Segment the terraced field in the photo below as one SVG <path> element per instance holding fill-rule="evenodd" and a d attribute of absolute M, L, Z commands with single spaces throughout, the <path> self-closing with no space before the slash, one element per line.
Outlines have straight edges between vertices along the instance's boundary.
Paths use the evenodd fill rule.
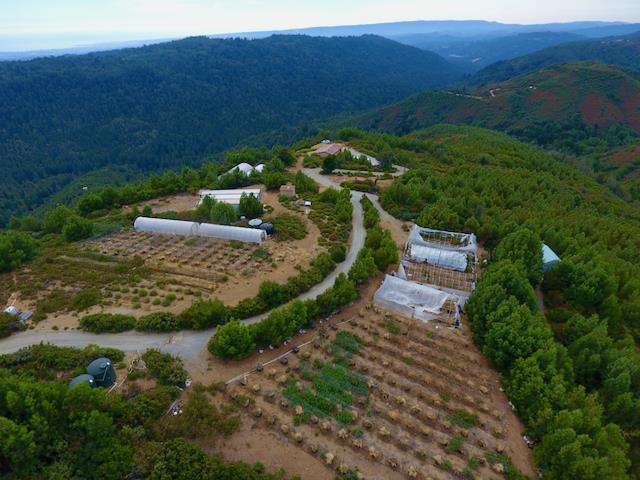
<path fill-rule="evenodd" d="M 255 429 L 265 429 L 276 434 L 280 441 L 295 445 L 316 457 L 328 468 L 342 475 L 354 474 L 369 479 L 389 479 L 412 478 L 434 479 L 503 477 L 516 467 L 528 474 L 533 474 L 530 455 L 521 437 L 521 427 L 499 388 L 496 374 L 462 331 L 394 317 L 368 304 L 356 317 L 325 330 L 312 342 L 273 363 L 258 368 L 230 385 L 228 393 L 232 399 L 245 407 Z"/>

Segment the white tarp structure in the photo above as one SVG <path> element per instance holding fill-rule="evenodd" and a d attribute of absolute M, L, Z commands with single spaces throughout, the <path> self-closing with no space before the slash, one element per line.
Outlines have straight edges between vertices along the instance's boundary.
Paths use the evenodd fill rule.
<path fill-rule="evenodd" d="M 195 236 L 214 238 L 219 238 L 225 240 L 236 240 L 248 243 L 261 243 L 266 239 L 267 235 L 265 230 L 224 225 L 190 222 L 184 221 L 143 217 L 138 217 L 134 224 L 134 229 L 138 231 L 166 235 Z"/>
<path fill-rule="evenodd" d="M 440 249 L 477 254 L 477 241 L 475 235 L 455 232 L 451 232 L 426 228 L 415 225 L 410 233 L 408 241 L 409 245 L 418 245 L 435 247 Z"/>
<path fill-rule="evenodd" d="M 217 238 L 228 240 L 236 240 L 249 243 L 262 243 L 262 241 L 266 239 L 267 235 L 265 231 L 260 229 L 239 227 L 233 226 L 215 224 L 201 223 L 199 230 L 199 236 Z"/>
<path fill-rule="evenodd" d="M 230 169 L 227 173 L 229 173 L 233 172 L 237 170 L 249 175 L 253 172 L 254 168 L 253 166 L 247 163 L 243 162 Z"/>
<path fill-rule="evenodd" d="M 364 156 L 370 164 L 371 165 L 375 167 L 380 165 L 380 161 L 376 159 L 376 158 L 358 151 L 352 148 L 348 149 L 352 156 L 356 158 L 359 158 Z"/>
<path fill-rule="evenodd" d="M 411 244 L 409 248 L 409 254 L 412 261 L 417 262 L 427 262 L 433 265 L 456 271 L 465 272 L 467 268 L 468 259 L 467 254 L 455 251 L 447 250 L 423 245 Z"/>
<path fill-rule="evenodd" d="M 250 163 L 243 162 L 228 170 L 225 174 L 231 173 L 235 171 L 239 171 L 243 173 L 249 177 L 254 171 L 260 173 L 264 170 L 265 166 L 264 164 L 259 164 L 254 167 Z M 223 175 L 221 175 L 217 178 L 219 178 Z"/>
<path fill-rule="evenodd" d="M 167 235 L 193 236 L 197 236 L 199 225 L 195 222 L 174 220 L 146 217 L 139 217 L 135 220 L 134 229 L 137 231 Z"/>
<path fill-rule="evenodd" d="M 545 272 L 549 270 L 553 266 L 561 261 L 560 257 L 548 246 L 544 243 L 542 247 L 543 256 L 543 260 L 542 271 Z"/>
<path fill-rule="evenodd" d="M 259 200 L 261 199 L 261 191 L 259 188 L 255 189 L 251 189 L 247 188 L 247 189 L 216 190 L 208 190 L 204 189 L 199 191 L 199 198 L 200 196 L 199 205 L 203 201 L 205 197 L 210 197 L 215 200 L 220 202 L 227 203 L 234 206 L 239 206 L 240 200 L 243 194 L 252 195 Z"/>
<path fill-rule="evenodd" d="M 449 301 L 456 305 L 456 310 L 453 314 L 457 323 L 459 319 L 459 311 L 460 299 L 456 296 L 446 292 L 386 274 L 383 284 L 374 295 L 374 301 L 383 308 L 400 313 L 406 316 L 424 321 L 437 319 L 448 312 L 443 311 L 444 304 Z"/>

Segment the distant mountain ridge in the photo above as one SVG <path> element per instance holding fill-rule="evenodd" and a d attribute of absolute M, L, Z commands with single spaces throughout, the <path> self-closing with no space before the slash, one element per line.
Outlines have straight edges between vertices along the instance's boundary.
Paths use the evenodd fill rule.
<path fill-rule="evenodd" d="M 468 79 L 467 84 L 477 86 L 501 82 L 520 75 L 527 74 L 552 65 L 569 62 L 586 61 L 594 61 L 616 65 L 640 71 L 640 29 L 632 35 L 608 37 L 600 39 L 579 41 L 554 46 L 518 58 L 498 62 L 480 71 Z"/>
<path fill-rule="evenodd" d="M 404 43 L 437 53 L 454 65 L 467 72 L 476 72 L 496 62 L 515 58 L 550 47 L 566 43 L 587 39 L 583 35 L 569 32 L 559 32 L 542 31 L 534 32 L 519 33 L 511 35 L 486 38 L 467 38 L 442 40 L 440 37 L 432 35 L 417 35 L 408 39 L 404 39 Z"/>
<path fill-rule="evenodd" d="M 198 37 L 144 47 L 83 55 L 0 63 L 0 208 L 0 226 L 8 220 L 9 215 L 24 212 L 37 206 L 78 177 L 105 168 L 142 172 L 196 164 L 206 155 L 219 153 L 251 137 L 280 129 L 305 126 L 339 115 L 352 114 L 394 102 L 422 90 L 444 86 L 459 78 L 459 73 L 438 55 L 375 36 L 340 38 L 317 38 L 302 36 L 275 36 L 261 40 L 226 40 Z"/>
<path fill-rule="evenodd" d="M 461 37 L 483 35 L 509 35 L 519 33 L 547 31 L 554 32 L 571 32 L 590 37 L 596 37 L 630 33 L 640 29 L 640 24 L 633 24 L 622 22 L 611 22 L 591 21 L 539 24 L 507 24 L 493 21 L 479 20 L 420 20 L 416 21 L 393 22 L 370 24 L 316 27 L 280 30 L 227 33 L 212 35 L 212 37 L 225 38 L 239 37 L 246 38 L 260 38 L 276 34 L 299 34 L 317 36 L 348 36 L 368 34 L 374 34 L 403 41 L 404 36 L 435 33 L 443 35 L 453 35 Z"/>
<path fill-rule="evenodd" d="M 614 35 L 623 35 L 640 30 L 640 24 L 632 24 L 621 22 L 603 22 L 599 21 L 558 23 L 524 25 L 520 24 L 505 24 L 486 20 L 440 21 L 419 21 L 392 22 L 372 24 L 314 27 L 283 30 L 236 32 L 209 35 L 210 38 L 247 38 L 251 39 L 266 38 L 272 35 L 347 36 L 359 36 L 367 34 L 379 35 L 399 42 L 429 50 L 458 46 L 465 41 L 482 42 L 496 38 L 536 32 L 544 32 L 564 34 L 572 34 L 578 37 L 596 38 Z M 110 41 L 106 44 L 103 39 L 92 43 L 86 40 L 53 49 L 47 44 L 37 50 L 17 51 L 16 46 L 25 42 L 4 35 L 0 37 L 0 60 L 14 60 L 73 54 L 82 54 L 93 51 L 100 51 L 146 45 L 158 43 L 158 39 Z M 495 58 L 496 52 L 486 51 L 492 54 L 492 59 L 497 60 L 511 57 Z M 176 40 L 169 38 L 161 41 Z"/>

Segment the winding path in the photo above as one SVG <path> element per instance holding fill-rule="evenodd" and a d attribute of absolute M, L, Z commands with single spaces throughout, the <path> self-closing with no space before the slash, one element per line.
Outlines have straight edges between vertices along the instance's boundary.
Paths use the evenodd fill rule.
<path fill-rule="evenodd" d="M 0 354 L 11 353 L 27 346 L 43 342 L 61 346 L 77 347 L 81 348 L 91 344 L 98 344 L 102 346 L 115 348 L 128 352 L 143 351 L 152 348 L 157 348 L 165 352 L 180 356 L 186 360 L 195 360 L 206 349 L 209 338 L 216 333 L 216 327 L 201 331 L 185 331 L 158 334 L 133 331 L 129 331 L 116 334 L 96 334 L 80 331 L 42 330 L 29 330 L 15 334 L 0 341 Z M 301 300 L 312 299 L 329 289 L 341 273 L 347 273 L 355 261 L 360 250 L 364 245 L 366 231 L 363 224 L 363 213 L 360 201 L 363 193 L 353 191 L 351 199 L 353 210 L 351 243 L 345 260 L 321 282 L 313 287 L 307 292 L 299 296 Z M 269 312 L 244 320 L 243 323 L 252 324 L 257 323 L 265 318 Z M 337 186 L 328 179 L 318 175 L 323 180 L 321 181 L 313 175 L 323 186 Z"/>

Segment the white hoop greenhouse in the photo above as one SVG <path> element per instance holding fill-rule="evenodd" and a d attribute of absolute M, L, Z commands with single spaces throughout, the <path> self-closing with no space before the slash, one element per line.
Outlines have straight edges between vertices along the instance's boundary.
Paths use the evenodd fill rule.
<path fill-rule="evenodd" d="M 143 217 L 139 217 L 135 220 L 134 227 L 136 231 L 169 235 L 194 236 L 198 235 L 199 224 L 195 222 L 174 220 L 155 218 Z"/>
<path fill-rule="evenodd" d="M 194 236 L 217 238 L 227 240 L 236 240 L 249 243 L 262 243 L 267 237 L 267 232 L 260 229 L 248 228 L 225 225 L 202 223 L 174 220 L 143 217 L 138 217 L 134 224 L 134 229 L 137 231 L 167 235 Z"/>
<path fill-rule="evenodd" d="M 266 232 L 263 230 L 251 228 L 238 227 L 225 225 L 202 223 L 204 224 L 200 224 L 199 235 L 203 237 L 210 237 L 228 240 L 236 240 L 244 242 L 260 244 L 267 236 Z"/>

